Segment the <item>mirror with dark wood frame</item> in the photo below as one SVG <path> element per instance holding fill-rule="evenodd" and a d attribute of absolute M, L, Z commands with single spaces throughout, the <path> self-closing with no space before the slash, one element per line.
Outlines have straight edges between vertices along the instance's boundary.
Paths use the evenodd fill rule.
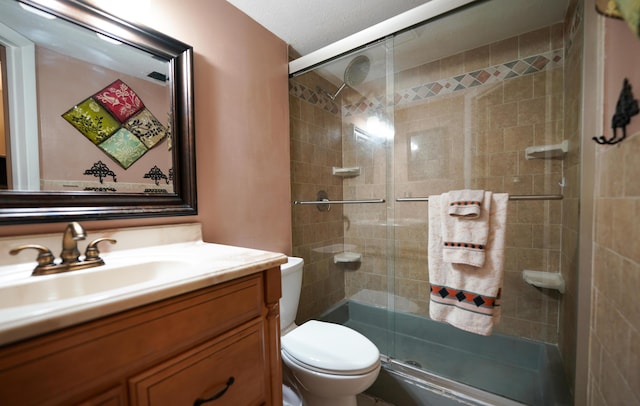
<path fill-rule="evenodd" d="M 167 123 L 167 135 L 165 144 L 169 144 L 168 152 L 172 183 L 166 193 L 134 191 L 129 193 L 94 191 L 38 190 L 15 188 L 0 191 L 0 225 L 81 220 L 116 219 L 141 217 L 197 215 L 195 159 L 195 144 L 193 94 L 193 51 L 192 47 L 155 30 L 125 21 L 87 4 L 74 0 L 21 0 L 20 3 L 64 20 L 75 26 L 92 31 L 149 57 L 166 64 L 166 75 L 161 75 L 168 98 L 167 102 L 168 108 L 167 118 L 158 118 Z M 23 134 L 13 132 L 9 135 L 16 143 Z M 11 185 L 11 167 L 8 162 L 6 169 Z M 88 58 L 101 58 L 97 53 Z M 45 36 L 56 35 L 50 32 L 44 32 Z M 86 89 L 87 94 L 98 89 Z M 42 127 L 38 136 L 43 138 Z M 32 113 L 26 117 L 39 117 Z M 27 127 L 35 123 L 25 123 Z M 46 124 L 39 123 L 40 128 Z M 105 55 L 105 59 L 113 58 Z"/>

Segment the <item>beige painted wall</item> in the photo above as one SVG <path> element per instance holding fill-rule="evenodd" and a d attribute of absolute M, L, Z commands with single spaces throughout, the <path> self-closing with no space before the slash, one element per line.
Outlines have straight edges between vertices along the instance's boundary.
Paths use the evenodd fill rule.
<path fill-rule="evenodd" d="M 195 67 L 195 99 L 198 196 L 199 214 L 195 216 L 129 220 L 84 222 L 88 230 L 131 226 L 202 222 L 205 241 L 237 245 L 290 253 L 291 247 L 288 101 L 287 86 L 287 47 L 285 43 L 225 1 L 193 0 L 154 0 L 147 13 L 140 14 L 142 23 L 193 46 Z M 0 236 L 62 231 L 63 223 L 17 226 L 0 226 Z"/>

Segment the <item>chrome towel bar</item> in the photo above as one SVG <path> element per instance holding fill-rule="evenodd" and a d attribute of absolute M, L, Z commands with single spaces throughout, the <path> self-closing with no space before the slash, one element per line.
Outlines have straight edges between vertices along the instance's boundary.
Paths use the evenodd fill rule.
<path fill-rule="evenodd" d="M 335 200 L 321 199 L 323 200 L 309 201 L 294 201 L 293 203 L 296 205 L 308 205 L 329 204 L 367 204 L 384 203 L 386 199 L 376 199 L 354 200 Z"/>
<path fill-rule="evenodd" d="M 374 204 L 385 203 L 386 199 L 375 199 L 353 200 L 337 200 L 321 199 L 323 200 L 305 201 L 294 201 L 293 204 L 298 205 L 312 205 L 335 204 Z M 558 200 L 562 200 L 564 195 L 510 195 L 508 200 L 517 201 Z M 427 197 L 404 197 L 400 198 L 395 198 L 396 202 L 425 202 L 430 199 Z"/>
<path fill-rule="evenodd" d="M 564 195 L 510 195 L 508 200 L 521 201 L 544 200 L 562 200 Z M 427 201 L 430 199 L 427 197 L 405 197 L 403 198 L 397 198 L 395 202 L 420 202 Z"/>

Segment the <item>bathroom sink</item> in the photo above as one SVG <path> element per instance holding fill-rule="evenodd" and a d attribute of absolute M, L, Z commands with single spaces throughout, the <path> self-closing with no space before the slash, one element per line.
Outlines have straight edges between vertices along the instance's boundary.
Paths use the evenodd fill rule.
<path fill-rule="evenodd" d="M 125 261 L 118 263 L 90 269 L 43 276 L 30 277 L 11 284 L 0 286 L 0 312 L 13 308 L 69 299 L 75 299 L 79 297 L 117 291 L 139 289 L 145 284 L 150 286 L 173 281 L 185 277 L 185 269 L 192 268 L 180 261 L 158 260 L 133 262 Z"/>
<path fill-rule="evenodd" d="M 129 295 L 153 292 L 177 285 L 184 284 L 233 268 L 234 262 L 232 257 L 225 257 L 224 250 L 219 253 L 213 250 L 213 246 L 193 244 L 176 244 L 152 249 L 127 250 L 103 255 L 105 265 L 84 269 L 47 275 L 31 276 L 31 264 L 22 264 L 14 267 L 14 272 L 4 276 L 0 283 L 0 322 L 10 312 L 27 310 L 31 313 L 46 313 L 55 308 L 94 305 L 101 302 L 119 300 Z"/>

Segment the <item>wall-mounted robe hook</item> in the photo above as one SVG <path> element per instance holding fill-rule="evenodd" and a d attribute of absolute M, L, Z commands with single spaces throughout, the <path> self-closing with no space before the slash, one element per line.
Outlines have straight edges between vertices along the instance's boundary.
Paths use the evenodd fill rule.
<path fill-rule="evenodd" d="M 620 142 L 626 138 L 626 126 L 630 123 L 631 117 L 639 113 L 638 102 L 633 96 L 631 88 L 627 78 L 624 78 L 623 87 L 620 93 L 616 106 L 616 111 L 612 118 L 611 127 L 613 131 L 613 137 L 607 140 L 604 135 L 597 137 L 593 137 L 593 140 L 599 144 L 615 144 Z M 622 129 L 622 136 L 618 137 L 617 129 Z"/>

